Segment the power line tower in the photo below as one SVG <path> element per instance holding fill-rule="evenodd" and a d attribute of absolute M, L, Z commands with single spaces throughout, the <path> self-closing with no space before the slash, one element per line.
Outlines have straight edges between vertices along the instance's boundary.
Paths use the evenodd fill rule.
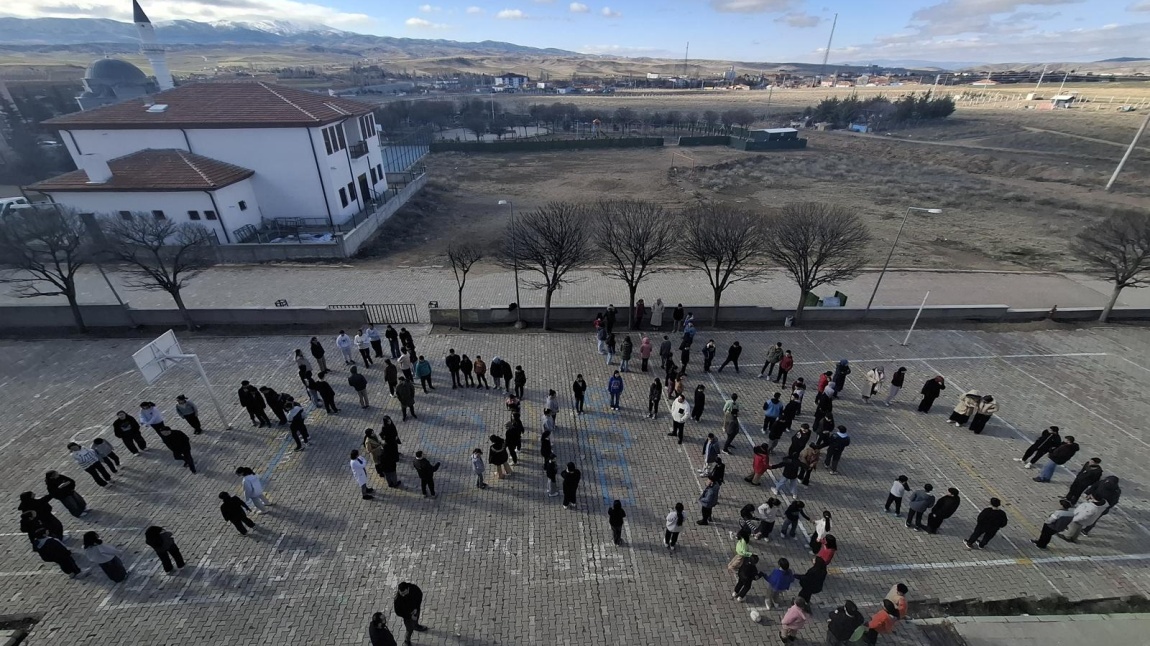
<path fill-rule="evenodd" d="M 822 62 L 822 67 L 820 73 L 820 80 L 825 76 L 834 34 L 837 24 L 837 13 L 835 13 L 833 18 L 832 27 L 824 54 L 824 58 Z"/>

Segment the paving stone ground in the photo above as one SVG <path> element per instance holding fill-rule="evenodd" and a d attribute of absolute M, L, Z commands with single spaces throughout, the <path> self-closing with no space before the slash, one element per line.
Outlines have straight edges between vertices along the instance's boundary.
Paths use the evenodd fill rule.
<path fill-rule="evenodd" d="M 407 485 L 417 484 L 407 459 L 419 448 L 443 462 L 436 501 L 377 485 L 377 500 L 361 501 L 347 465 L 348 453 L 384 414 L 398 414 L 378 367 L 368 370 L 372 409 L 358 409 L 341 365 L 331 378 L 341 404 L 341 414 L 311 413 L 312 447 L 294 454 L 282 428 L 252 429 L 234 398 L 241 378 L 303 396 L 289 352 L 307 344 L 303 337 L 186 338 L 184 349 L 199 354 L 235 428 L 224 430 L 195 375 L 177 371 L 146 387 L 129 357 L 145 340 L 0 341 L 0 463 L 13 506 L 0 545 L 3 612 L 43 614 L 27 644 L 360 644 L 371 612 L 389 609 L 398 581 L 415 581 L 425 590 L 425 621 L 432 631 L 416 636 L 416 644 L 616 644 L 674 640 L 682 644 L 772 643 L 779 611 L 763 626 L 749 621 L 748 609 L 762 606 L 765 583 L 756 583 L 745 605 L 731 601 L 732 580 L 726 572 L 739 507 L 770 495 L 741 481 L 750 464 L 750 438 L 760 441 L 760 403 L 775 389 L 755 377 L 766 347 L 779 339 L 798 357 L 794 374 L 812 382 L 838 358 L 850 358 L 856 371 L 834 414 L 855 436 L 837 476 L 820 469 L 801 494 L 811 511 L 832 510 L 840 549 L 804 640 L 820 644 L 827 611 L 849 597 L 870 613 L 893 582 L 907 582 L 912 600 L 1065 596 L 1075 600 L 1150 593 L 1150 513 L 1145 492 L 1149 406 L 1141 388 L 1150 369 L 1150 337 L 1138 328 L 1009 332 L 922 330 L 903 348 L 900 334 L 881 331 L 700 332 L 700 343 L 713 336 L 722 349 L 737 337 L 745 347 L 742 373 L 702 374 L 696 352 L 689 370 L 688 390 L 702 382 L 710 394 L 702 424 L 690 424 L 682 447 L 666 436 L 670 419 L 645 419 L 648 375 L 627 374 L 622 413 L 607 412 L 605 386 L 609 372 L 588 334 L 416 334 L 419 352 L 435 359 L 437 391 L 417 395 L 418 420 L 398 423 L 406 457 L 399 470 Z M 1123 480 L 1121 511 L 1107 516 L 1087 540 L 1041 552 L 1028 543 L 1070 481 L 1063 470 L 1052 484 L 1038 484 L 1012 460 L 1049 423 L 1077 436 L 1083 448 L 1075 465 L 1094 455 Z M 52 468 L 74 476 L 95 511 L 81 520 L 56 510 L 73 537 L 92 528 L 128 553 L 129 581 L 113 586 L 98 572 L 74 582 L 32 553 L 16 522 L 16 493 L 43 489 L 43 473 Z M 172 422 L 175 396 L 183 392 L 199 404 L 208 432 L 192 438 L 200 474 L 192 476 L 159 447 L 137 457 L 119 450 L 125 466 L 110 488 L 98 489 L 62 448 L 69 439 L 109 438 L 112 415 L 145 399 L 158 402 Z M 451 390 L 441 359 L 448 347 L 488 359 L 497 354 L 525 367 L 528 377 L 525 453 L 513 476 L 481 492 L 473 486 L 468 454 L 506 421 L 503 397 L 491 391 Z M 544 496 L 538 437 L 542 398 L 551 386 L 569 406 L 569 381 L 579 371 L 591 385 L 588 414 L 579 419 L 564 409 L 554 443 L 561 462 L 575 461 L 584 473 L 578 512 Z M 713 527 L 697 527 L 701 439 L 720 428 L 721 395 L 740 392 L 746 433 L 736 444 Z M 881 509 L 890 483 L 896 475 L 961 490 L 965 503 L 936 537 L 910 531 Z M 246 464 L 263 474 L 276 507 L 260 518 L 254 540 L 242 538 L 218 515 L 217 492 L 239 490 L 233 469 Z M 996 395 L 1002 410 L 980 437 L 944 423 L 955 397 L 967 387 Z M 871 365 L 909 368 L 908 386 L 890 409 L 860 403 L 858 383 Z M 961 543 L 988 497 L 1006 500 L 1010 524 L 984 551 L 966 551 Z M 190 565 L 177 577 L 165 577 L 141 534 L 149 523 L 172 529 Z M 668 556 L 661 543 L 663 517 L 677 500 L 685 503 L 689 520 L 678 552 Z M 945 374 L 949 387 L 928 417 L 913 411 L 920 383 L 937 373 Z M 755 544 L 765 564 L 786 556 L 802 570 L 810 558 L 803 541 Z M 605 510 L 617 498 L 628 510 L 625 547 L 612 546 Z M 907 624 L 887 644 L 927 643 L 916 627 Z"/>

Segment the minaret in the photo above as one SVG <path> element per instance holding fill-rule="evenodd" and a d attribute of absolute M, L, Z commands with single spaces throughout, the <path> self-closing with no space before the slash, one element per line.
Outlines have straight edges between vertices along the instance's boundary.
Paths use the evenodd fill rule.
<path fill-rule="evenodd" d="M 165 51 L 162 46 L 158 44 L 153 25 L 139 4 L 137 0 L 133 0 L 133 10 L 134 22 L 138 30 L 141 42 L 141 53 L 150 61 L 156 80 L 161 91 L 174 88 L 173 79 L 167 64 Z"/>

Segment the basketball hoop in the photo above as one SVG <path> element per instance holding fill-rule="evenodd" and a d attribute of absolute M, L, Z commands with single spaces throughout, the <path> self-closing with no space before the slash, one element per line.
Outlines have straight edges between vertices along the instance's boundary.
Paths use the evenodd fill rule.
<path fill-rule="evenodd" d="M 193 364 L 204 384 L 222 422 L 227 430 L 232 428 L 217 398 L 197 355 L 184 353 L 174 332 L 169 330 L 134 353 L 132 357 L 141 375 L 148 385 L 152 385 L 168 371 L 178 367 L 192 368 L 186 364 Z"/>

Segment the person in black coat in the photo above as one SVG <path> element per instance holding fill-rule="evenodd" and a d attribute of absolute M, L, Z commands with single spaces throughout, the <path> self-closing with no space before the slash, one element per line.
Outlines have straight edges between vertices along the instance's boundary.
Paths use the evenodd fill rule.
<path fill-rule="evenodd" d="M 416 451 L 413 463 L 413 467 L 419 477 L 422 494 L 426 497 L 436 498 L 435 490 L 434 475 L 441 467 L 441 463 L 438 462 L 433 465 L 424 455 L 422 451 Z"/>
<path fill-rule="evenodd" d="M 122 410 L 117 412 L 117 417 L 113 422 L 113 433 L 117 438 L 121 439 L 130 453 L 135 454 L 146 449 L 146 442 L 140 431 L 141 427 L 136 418 Z"/>
<path fill-rule="evenodd" d="M 145 532 L 145 543 L 154 550 L 161 562 L 166 573 L 173 574 L 176 569 L 181 569 L 186 565 L 183 556 L 171 533 L 162 527 L 153 525 L 148 527 Z"/>
<path fill-rule="evenodd" d="M 234 525 L 241 535 L 248 536 L 247 527 L 255 528 L 255 523 L 247 516 L 247 512 L 251 510 L 245 502 L 241 499 L 227 492 L 220 492 L 218 496 L 221 500 L 220 511 L 223 518 Z"/>
<path fill-rule="evenodd" d="M 191 473 L 195 474 L 196 470 L 191 451 L 191 445 L 190 440 L 186 434 L 176 429 L 166 428 L 158 432 L 164 444 L 172 451 L 174 459 L 181 460 Z"/>
<path fill-rule="evenodd" d="M 325 356 L 326 352 L 322 344 L 317 337 L 312 337 L 310 340 L 310 352 L 316 360 L 318 369 L 321 371 L 326 371 L 327 369 Z"/>
<path fill-rule="evenodd" d="M 49 535 L 56 538 L 62 538 L 64 533 L 63 526 L 59 519 L 54 516 L 50 501 L 52 496 L 48 495 L 37 497 L 33 492 L 27 491 L 20 494 L 18 510 L 22 512 L 29 511 L 35 512 L 37 521 L 41 526 L 47 530 Z"/>
<path fill-rule="evenodd" d="M 415 346 L 413 338 L 410 332 L 405 327 L 401 327 L 397 335 L 402 350 L 407 350 L 414 355 Z"/>
<path fill-rule="evenodd" d="M 518 465 L 518 453 L 522 447 L 522 437 L 524 429 L 519 412 L 514 412 L 511 419 L 505 425 L 505 430 L 504 439 L 510 458 L 512 465 Z"/>
<path fill-rule="evenodd" d="M 45 482 L 48 495 L 53 499 L 60 501 L 72 516 L 79 518 L 87 512 L 86 500 L 76 491 L 76 481 L 55 471 L 48 471 L 45 475 Z"/>
<path fill-rule="evenodd" d="M 398 332 L 390 324 L 385 327 L 384 338 L 388 341 L 390 354 L 392 359 L 397 359 L 400 354 L 400 348 Z"/>
<path fill-rule="evenodd" d="M 807 445 L 812 435 L 812 431 L 806 424 L 802 424 L 797 432 L 792 436 L 790 445 L 787 452 L 787 457 L 797 460 L 798 456 Z"/>
<path fill-rule="evenodd" d="M 728 349 L 726 358 L 719 367 L 717 371 L 721 373 L 724 367 L 729 364 L 733 364 L 737 374 L 739 371 L 739 366 L 738 361 L 742 351 L 742 347 L 738 341 L 735 341 Z"/>
<path fill-rule="evenodd" d="M 259 390 L 267 405 L 278 419 L 279 425 L 285 425 L 287 421 L 284 410 L 282 406 L 280 394 L 269 386 L 261 386 Z"/>
<path fill-rule="evenodd" d="M 839 426 L 835 433 L 831 436 L 825 460 L 824 465 L 830 468 L 832 474 L 837 473 L 837 469 L 843 453 L 850 444 L 851 440 L 845 426 Z"/>
<path fill-rule="evenodd" d="M 990 506 L 981 511 L 976 520 L 976 525 L 970 537 L 964 541 L 965 548 L 972 549 L 976 544 L 978 548 L 985 548 L 988 543 L 997 533 L 1001 529 L 1007 525 L 1008 519 L 1006 512 L 1000 508 L 1002 502 L 997 498 L 990 498 Z"/>
<path fill-rule="evenodd" d="M 368 635 L 371 646 L 398 646 L 395 638 L 388 627 L 383 612 L 376 612 L 373 615 L 368 627 Z"/>
<path fill-rule="evenodd" d="M 1051 426 L 1042 431 L 1040 435 L 1027 449 L 1021 458 L 1014 459 L 1019 462 L 1023 462 L 1026 468 L 1032 468 L 1034 464 L 1054 448 L 1060 445 L 1062 441 L 1060 434 L 1060 430 L 1058 426 Z"/>
<path fill-rule="evenodd" d="M 34 548 L 45 562 L 49 562 L 57 564 L 63 572 L 73 578 L 78 578 L 87 574 L 77 564 L 73 555 L 60 539 L 50 536 L 46 529 L 40 528 L 35 535 Z"/>
<path fill-rule="evenodd" d="M 576 508 L 576 499 L 578 487 L 581 479 L 581 471 L 577 469 L 574 462 L 569 462 L 566 469 L 560 474 L 563 480 L 562 488 L 563 490 L 563 508 L 572 510 Z"/>
<path fill-rule="evenodd" d="M 335 392 L 331 385 L 325 380 L 326 372 L 320 372 L 315 380 L 309 383 L 308 387 L 319 394 L 324 404 L 325 411 L 329 413 L 338 413 L 339 411 L 335 402 Z"/>
<path fill-rule="evenodd" d="M 460 381 L 461 359 L 460 355 L 456 354 L 454 349 L 451 348 L 445 358 L 445 364 L 451 377 L 452 390 L 462 386 Z"/>
<path fill-rule="evenodd" d="M 1065 497 L 1072 504 L 1076 504 L 1084 491 L 1102 478 L 1103 470 L 1100 464 L 1100 458 L 1095 457 L 1085 463 L 1076 476 L 1069 489 Z"/>
<path fill-rule="evenodd" d="M 816 556 L 813 560 L 812 566 L 804 573 L 798 576 L 797 580 L 800 585 L 800 590 L 797 596 L 802 598 L 810 603 L 812 597 L 822 591 L 825 580 L 827 576 L 827 563 L 821 558 Z"/>
<path fill-rule="evenodd" d="M 865 623 L 865 619 L 853 601 L 847 600 L 844 604 L 832 612 L 829 617 L 826 644 L 848 644 L 856 629 Z"/>
<path fill-rule="evenodd" d="M 423 594 L 420 588 L 413 583 L 405 582 L 400 582 L 397 587 L 397 592 L 393 605 L 394 613 L 403 620 L 406 633 L 404 644 L 410 645 L 411 636 L 414 631 L 423 632 L 429 629 L 420 623 Z"/>
<path fill-rule="evenodd" d="M 792 394 L 791 400 L 784 406 L 779 419 L 784 424 L 784 428 L 789 430 L 794 420 L 801 412 L 801 407 L 802 403 L 801 396 L 797 394 Z"/>
<path fill-rule="evenodd" d="M 402 488 L 402 481 L 397 478 L 397 467 L 400 456 L 399 446 L 400 442 L 396 436 L 394 441 L 389 440 L 381 431 L 381 438 L 383 441 L 383 449 L 380 467 L 383 472 L 389 488 Z M 388 421 L 385 417 L 385 423 L 384 430 Z"/>
<path fill-rule="evenodd" d="M 918 405 L 917 411 L 928 414 L 934 402 L 945 388 L 944 378 L 940 375 L 925 382 L 920 392 L 922 399 Z"/>
<path fill-rule="evenodd" d="M 941 526 L 942 522 L 953 515 L 959 506 L 961 502 L 958 489 L 952 487 L 948 489 L 947 495 L 943 496 L 936 501 L 935 505 L 931 508 L 927 518 L 927 531 L 931 534 L 937 534 L 938 530 Z"/>
<path fill-rule="evenodd" d="M 702 417 L 706 401 L 705 392 L 705 388 L 701 383 L 695 389 L 691 416 L 696 422 L 700 422 Z"/>
<path fill-rule="evenodd" d="M 241 386 L 237 392 L 239 402 L 245 409 L 248 413 L 253 425 L 258 425 L 258 427 L 270 426 L 270 420 L 265 412 L 266 404 L 263 397 L 258 389 L 246 380 L 241 382 Z"/>

